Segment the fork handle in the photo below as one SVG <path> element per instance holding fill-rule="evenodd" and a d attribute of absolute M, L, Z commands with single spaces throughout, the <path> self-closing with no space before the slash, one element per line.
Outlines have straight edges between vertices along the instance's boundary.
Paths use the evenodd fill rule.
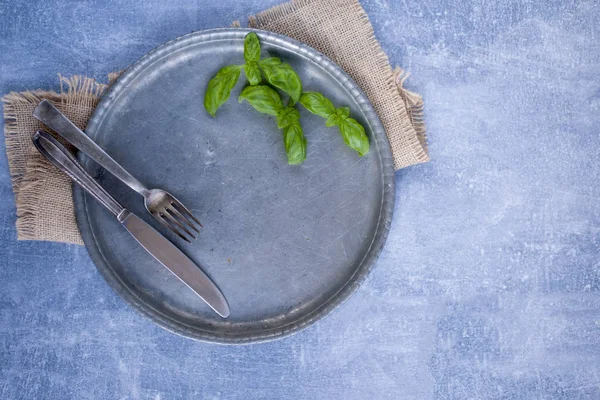
<path fill-rule="evenodd" d="M 88 136 L 54 106 L 47 100 L 43 100 L 38 105 L 33 112 L 33 116 L 52 129 L 78 149 L 94 160 L 104 168 L 132 189 L 142 195 L 146 194 L 148 190 L 145 186 L 129 173 Z"/>
<path fill-rule="evenodd" d="M 52 163 L 106 207 L 121 221 L 128 213 L 107 191 L 87 173 L 71 153 L 50 134 L 43 131 L 37 131 L 32 137 L 33 142 L 38 151 L 48 159 Z"/>

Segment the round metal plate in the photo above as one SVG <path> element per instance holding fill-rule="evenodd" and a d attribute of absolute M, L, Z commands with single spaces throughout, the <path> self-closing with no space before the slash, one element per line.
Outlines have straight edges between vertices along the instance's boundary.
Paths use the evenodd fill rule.
<path fill-rule="evenodd" d="M 242 75 L 230 99 L 212 119 L 203 108 L 204 91 L 210 78 L 224 65 L 243 63 L 243 40 L 249 29 L 231 28 L 192 33 L 166 43 L 144 56 L 124 73 L 101 100 L 85 132 L 146 186 L 163 188 L 178 197 L 205 224 L 200 238 L 188 245 L 157 224 L 143 207 L 143 199 L 82 154 L 78 157 L 88 171 L 126 207 L 147 221 L 173 241 L 215 281 L 228 300 L 232 316 L 223 320 L 139 246 L 108 212 L 80 190 L 75 190 L 76 217 L 86 246 L 102 276 L 131 306 L 169 330 L 195 339 L 231 343 L 267 340 L 295 332 L 327 314 L 346 299 L 364 279 L 375 262 L 386 240 L 394 203 L 394 169 L 388 140 L 371 104 L 359 88 L 338 66 L 310 47 L 283 36 L 258 30 L 263 56 L 276 56 L 291 64 L 302 78 L 305 91 L 320 91 L 338 106 L 350 106 L 352 116 L 364 125 L 371 140 L 371 151 L 363 158 L 345 146 L 337 128 L 325 128 L 324 120 L 299 107 L 304 131 L 308 141 L 307 160 L 300 166 L 288 166 L 281 134 L 273 118 L 258 113 L 247 104 L 235 101 L 245 83 Z"/>

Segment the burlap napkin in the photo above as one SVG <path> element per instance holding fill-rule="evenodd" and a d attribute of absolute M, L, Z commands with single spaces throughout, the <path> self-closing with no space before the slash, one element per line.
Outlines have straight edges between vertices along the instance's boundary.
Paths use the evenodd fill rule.
<path fill-rule="evenodd" d="M 407 75 L 399 68 L 392 70 L 387 57 L 376 40 L 372 27 L 364 10 L 357 0 L 295 0 L 262 12 L 249 18 L 249 26 L 286 35 L 312 46 L 329 57 L 344 69 L 358 84 L 370 99 L 388 135 L 397 169 L 429 160 L 426 147 L 426 130 L 423 121 L 423 106 L 421 97 L 403 88 L 402 84 Z M 46 161 L 34 148 L 31 141 L 31 134 L 44 127 L 32 115 L 33 108 L 44 98 L 49 99 L 83 130 L 107 85 L 89 78 L 76 76 L 69 78 L 60 77 L 61 87 L 60 93 L 39 90 L 17 93 L 13 92 L 3 97 L 6 149 L 17 209 L 17 232 L 19 240 L 41 240 L 82 244 L 81 238 L 75 221 L 70 180 Z"/>

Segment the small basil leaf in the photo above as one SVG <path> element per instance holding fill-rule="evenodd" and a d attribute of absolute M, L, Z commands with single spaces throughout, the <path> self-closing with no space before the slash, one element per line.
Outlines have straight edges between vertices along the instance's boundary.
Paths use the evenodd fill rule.
<path fill-rule="evenodd" d="M 369 140 L 362 125 L 352 118 L 348 117 L 339 121 L 339 129 L 346 144 L 353 149 L 357 151 L 360 156 L 365 155 L 369 150 Z"/>
<path fill-rule="evenodd" d="M 240 75 L 241 66 L 236 65 L 232 65 L 221 68 L 213 78 L 209 82 L 205 93 L 204 102 L 204 107 L 211 116 L 215 116 L 216 112 L 220 106 L 226 102 L 230 95 L 232 89 L 235 85 Z"/>
<path fill-rule="evenodd" d="M 256 85 L 260 84 L 262 80 L 262 76 L 259 68 L 257 64 L 255 63 L 249 63 L 244 65 L 244 68 L 246 76 L 251 86 L 252 85 Z"/>
<path fill-rule="evenodd" d="M 297 122 L 283 128 L 284 140 L 288 160 L 288 164 L 293 165 L 301 164 L 306 158 L 306 149 L 307 141 L 303 134 L 301 125 Z"/>
<path fill-rule="evenodd" d="M 244 46 L 244 56 L 246 63 L 255 63 L 259 61 L 260 57 L 260 45 L 258 37 L 255 32 L 251 32 L 245 37 Z"/>
<path fill-rule="evenodd" d="M 348 118 L 350 114 L 350 110 L 349 107 L 341 107 L 336 110 L 337 115 L 339 115 L 341 119 L 343 119 Z"/>
<path fill-rule="evenodd" d="M 298 101 L 302 92 L 302 85 L 299 77 L 289 64 L 283 63 L 278 64 L 274 63 L 273 64 L 261 62 L 260 65 L 266 79 L 268 83 L 280 89 L 289 95 L 291 99 L 291 106 Z"/>
<path fill-rule="evenodd" d="M 283 107 L 281 99 L 278 93 L 273 89 L 264 85 L 258 85 L 254 86 L 248 86 L 243 90 L 238 99 L 240 103 L 244 100 L 247 100 L 250 105 L 260 112 L 270 115 L 277 116 Z"/>
<path fill-rule="evenodd" d="M 330 127 L 334 126 L 339 125 L 339 124 L 341 120 L 340 116 L 335 113 L 333 113 L 327 117 L 326 122 L 326 127 Z"/>
<path fill-rule="evenodd" d="M 297 109 L 293 107 L 286 107 L 281 110 L 277 116 L 277 124 L 278 128 L 283 128 L 295 123 L 300 119 L 300 115 Z"/>
<path fill-rule="evenodd" d="M 261 67 L 266 66 L 273 66 L 278 65 L 282 63 L 280 59 L 276 57 L 271 57 L 269 58 L 263 59 L 259 61 L 259 63 Z"/>
<path fill-rule="evenodd" d="M 329 99 L 320 93 L 316 92 L 304 92 L 301 96 L 299 101 L 307 110 L 316 115 L 326 118 L 330 115 L 336 111 L 334 106 Z"/>

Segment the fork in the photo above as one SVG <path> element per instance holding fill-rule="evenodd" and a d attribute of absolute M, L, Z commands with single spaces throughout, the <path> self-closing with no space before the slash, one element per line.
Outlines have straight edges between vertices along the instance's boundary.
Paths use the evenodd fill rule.
<path fill-rule="evenodd" d="M 202 227 L 200 222 L 182 203 L 169 193 L 161 189 L 149 189 L 129 173 L 71 121 L 47 100 L 43 100 L 35 108 L 33 116 L 52 129 L 78 149 L 90 157 L 124 183 L 144 197 L 144 205 L 148 212 L 159 222 L 187 242 L 191 243 L 190 239 L 196 239 L 196 235 L 200 232 L 197 226 Z"/>

